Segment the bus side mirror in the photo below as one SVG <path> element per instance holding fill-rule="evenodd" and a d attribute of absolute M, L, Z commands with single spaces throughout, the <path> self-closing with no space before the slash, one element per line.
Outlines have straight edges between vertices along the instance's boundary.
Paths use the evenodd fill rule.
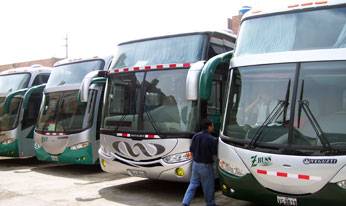
<path fill-rule="evenodd" d="M 46 84 L 40 84 L 42 85 L 38 85 L 31 88 L 26 91 L 24 95 L 23 107 L 25 111 L 27 109 L 29 104 L 30 104 L 29 99 L 30 101 L 30 96 L 34 93 L 43 93 L 44 87 L 45 89 Z"/>
<path fill-rule="evenodd" d="M 226 52 L 215 56 L 208 60 L 203 68 L 203 69 L 200 76 L 199 87 L 200 88 L 199 93 L 200 98 L 204 100 L 208 100 L 210 98 L 213 78 L 219 65 L 225 63 L 229 65 L 229 63 L 233 55 L 233 51 L 229 51 L 231 52 Z"/>
<path fill-rule="evenodd" d="M 79 98 L 80 102 L 87 102 L 88 100 L 89 88 L 91 84 L 96 83 L 105 83 L 107 75 L 108 75 L 108 71 L 96 70 L 98 71 L 93 71 L 88 73 L 83 79 L 79 90 Z"/>
<path fill-rule="evenodd" d="M 5 101 L 3 105 L 3 110 L 6 114 L 7 113 L 9 112 L 11 103 L 13 98 L 18 95 L 24 95 L 25 93 L 28 89 L 26 88 L 24 89 L 18 90 L 10 93 L 7 95 Z"/>
<path fill-rule="evenodd" d="M 191 66 L 188 72 L 186 80 L 186 99 L 191 101 L 199 99 L 198 98 L 198 89 L 200 74 L 202 69 L 204 65 L 204 61 L 200 61 L 193 64 Z"/>

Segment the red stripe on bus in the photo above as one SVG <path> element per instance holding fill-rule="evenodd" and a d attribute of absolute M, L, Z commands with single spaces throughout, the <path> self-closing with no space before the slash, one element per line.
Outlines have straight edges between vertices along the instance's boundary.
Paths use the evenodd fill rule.
<path fill-rule="evenodd" d="M 183 66 L 184 68 L 188 68 L 192 66 L 191 65 L 190 63 L 184 63 Z"/>
<path fill-rule="evenodd" d="M 288 173 L 282 172 L 277 172 L 277 176 L 282 177 L 287 177 L 288 175 Z"/>
<path fill-rule="evenodd" d="M 307 175 L 303 175 L 299 174 L 298 177 L 298 179 L 308 180 L 311 178 Z"/>
<path fill-rule="evenodd" d="M 309 6 L 313 5 L 313 2 L 307 2 L 309 3 L 304 3 L 300 5 L 302 6 Z"/>
<path fill-rule="evenodd" d="M 157 65 L 156 68 L 159 69 L 163 69 L 165 67 L 161 64 L 159 65 Z"/>
<path fill-rule="evenodd" d="M 258 174 L 262 174 L 266 175 L 267 173 L 267 171 L 266 170 L 262 170 L 258 169 L 257 172 Z"/>
<path fill-rule="evenodd" d="M 327 1 L 319 1 L 314 3 L 317 5 L 324 4 L 328 3 L 328 1 Z"/>

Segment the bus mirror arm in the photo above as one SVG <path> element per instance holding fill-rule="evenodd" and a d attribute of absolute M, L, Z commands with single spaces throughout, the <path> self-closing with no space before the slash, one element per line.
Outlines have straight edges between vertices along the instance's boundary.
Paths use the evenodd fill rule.
<path fill-rule="evenodd" d="M 26 88 L 24 89 L 18 90 L 10 93 L 7 95 L 3 106 L 3 109 L 5 113 L 8 113 L 10 109 L 10 105 L 12 101 L 13 98 L 18 95 L 22 95 L 26 93 L 25 92 L 29 89 Z"/>
<path fill-rule="evenodd" d="M 89 88 L 91 84 L 103 84 L 106 82 L 106 78 L 108 75 L 108 71 L 97 70 L 95 71 L 89 72 L 84 78 L 82 81 L 79 91 L 79 101 L 82 102 L 87 102 L 88 100 Z"/>
<path fill-rule="evenodd" d="M 30 96 L 35 93 L 42 93 L 44 90 L 46 86 L 46 84 L 43 84 L 39 85 L 32 87 L 25 92 L 24 96 L 23 107 L 25 111 L 27 109 L 29 104 Z"/>
<path fill-rule="evenodd" d="M 204 61 L 200 61 L 191 65 L 191 67 L 188 72 L 186 80 L 186 99 L 189 100 L 193 101 L 198 99 L 198 90 L 200 74 L 202 69 L 204 65 Z"/>

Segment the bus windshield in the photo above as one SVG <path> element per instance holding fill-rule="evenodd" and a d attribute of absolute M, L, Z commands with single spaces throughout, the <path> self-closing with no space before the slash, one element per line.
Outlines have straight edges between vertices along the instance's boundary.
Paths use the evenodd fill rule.
<path fill-rule="evenodd" d="M 322 147 L 337 149 L 341 148 L 345 149 L 346 143 L 346 129 L 343 124 L 346 120 L 346 86 L 344 83 L 346 80 L 346 65 L 344 61 L 337 62 L 324 62 L 302 63 L 300 65 L 299 79 L 294 83 L 293 78 L 296 68 L 296 64 L 287 64 L 245 67 L 233 70 L 233 78 L 229 98 L 224 129 L 224 135 L 231 141 L 241 142 L 245 145 L 250 144 L 256 138 L 257 143 L 256 147 L 271 147 L 286 148 L 289 144 L 292 148 L 296 147 L 321 151 Z M 294 115 L 291 115 L 292 104 L 294 104 L 295 108 Z M 296 101 L 292 102 L 292 95 L 296 94 Z M 296 91 L 293 91 L 294 85 L 296 83 Z M 279 104 L 285 101 L 287 101 L 287 104 Z M 289 119 L 294 116 L 293 120 Z"/>
<path fill-rule="evenodd" d="M 117 61 L 113 64 L 112 68 L 118 68 L 159 64 L 195 62 L 202 59 L 203 47 L 204 41 L 208 35 L 197 34 L 193 35 L 180 36 L 148 40 L 129 43 L 119 45 L 118 50 L 118 56 Z"/>
<path fill-rule="evenodd" d="M 40 113 L 36 130 L 44 132 L 77 132 L 81 131 L 90 127 L 92 123 L 92 118 L 84 117 L 87 115 L 92 116 L 92 112 L 87 112 L 93 110 L 86 108 L 92 108 L 94 105 L 90 105 L 87 107 L 87 103 L 82 103 L 78 101 L 78 91 L 66 91 L 68 92 L 63 92 L 45 93 L 42 111 Z M 90 95 L 90 98 L 96 98 L 96 95 Z M 87 102 L 95 102 L 93 99 Z"/>
<path fill-rule="evenodd" d="M 3 108 L 5 100 L 6 97 L 0 97 L 0 131 L 6 131 L 14 129 L 18 124 L 19 112 L 22 101 L 22 98 L 14 97 L 11 102 L 8 112 L 4 112 Z"/>
<path fill-rule="evenodd" d="M 184 69 L 178 69 L 176 70 L 139 72 L 115 74 L 110 77 L 108 81 L 107 95 L 104 109 L 103 128 L 105 129 L 128 132 L 144 132 L 161 134 L 162 133 L 192 133 L 195 129 L 196 102 L 186 100 L 185 84 L 188 70 Z"/>
<path fill-rule="evenodd" d="M 346 48 L 346 7 L 340 7 L 338 8 L 332 8 L 309 11 L 305 11 L 299 12 L 257 17 L 246 20 L 242 23 L 241 30 L 238 40 L 235 56 L 243 55 L 278 52 L 303 50 L 320 49 Z"/>
<path fill-rule="evenodd" d="M 5 94 L 19 90 L 27 87 L 30 79 L 30 74 L 28 73 L 15 73 L 17 74 L 0 75 L 0 93 Z"/>
<path fill-rule="evenodd" d="M 89 61 L 79 62 L 58 66 L 53 69 L 48 81 L 46 87 L 54 87 L 66 84 L 72 84 L 81 83 L 86 74 L 90 72 L 95 70 L 99 70 L 103 68 L 105 64 L 103 60 L 93 60 Z"/>

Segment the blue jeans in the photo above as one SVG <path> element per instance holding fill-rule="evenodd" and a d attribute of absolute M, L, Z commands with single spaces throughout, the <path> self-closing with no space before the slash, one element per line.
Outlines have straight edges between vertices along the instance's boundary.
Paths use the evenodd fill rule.
<path fill-rule="evenodd" d="M 198 163 L 194 161 L 193 160 L 192 167 L 192 173 L 189 186 L 184 196 L 183 203 L 185 205 L 190 205 L 191 202 L 194 196 L 196 191 L 201 183 L 204 195 L 204 196 L 207 206 L 215 206 L 215 200 L 214 193 L 215 187 L 213 165 L 211 164 Z"/>

